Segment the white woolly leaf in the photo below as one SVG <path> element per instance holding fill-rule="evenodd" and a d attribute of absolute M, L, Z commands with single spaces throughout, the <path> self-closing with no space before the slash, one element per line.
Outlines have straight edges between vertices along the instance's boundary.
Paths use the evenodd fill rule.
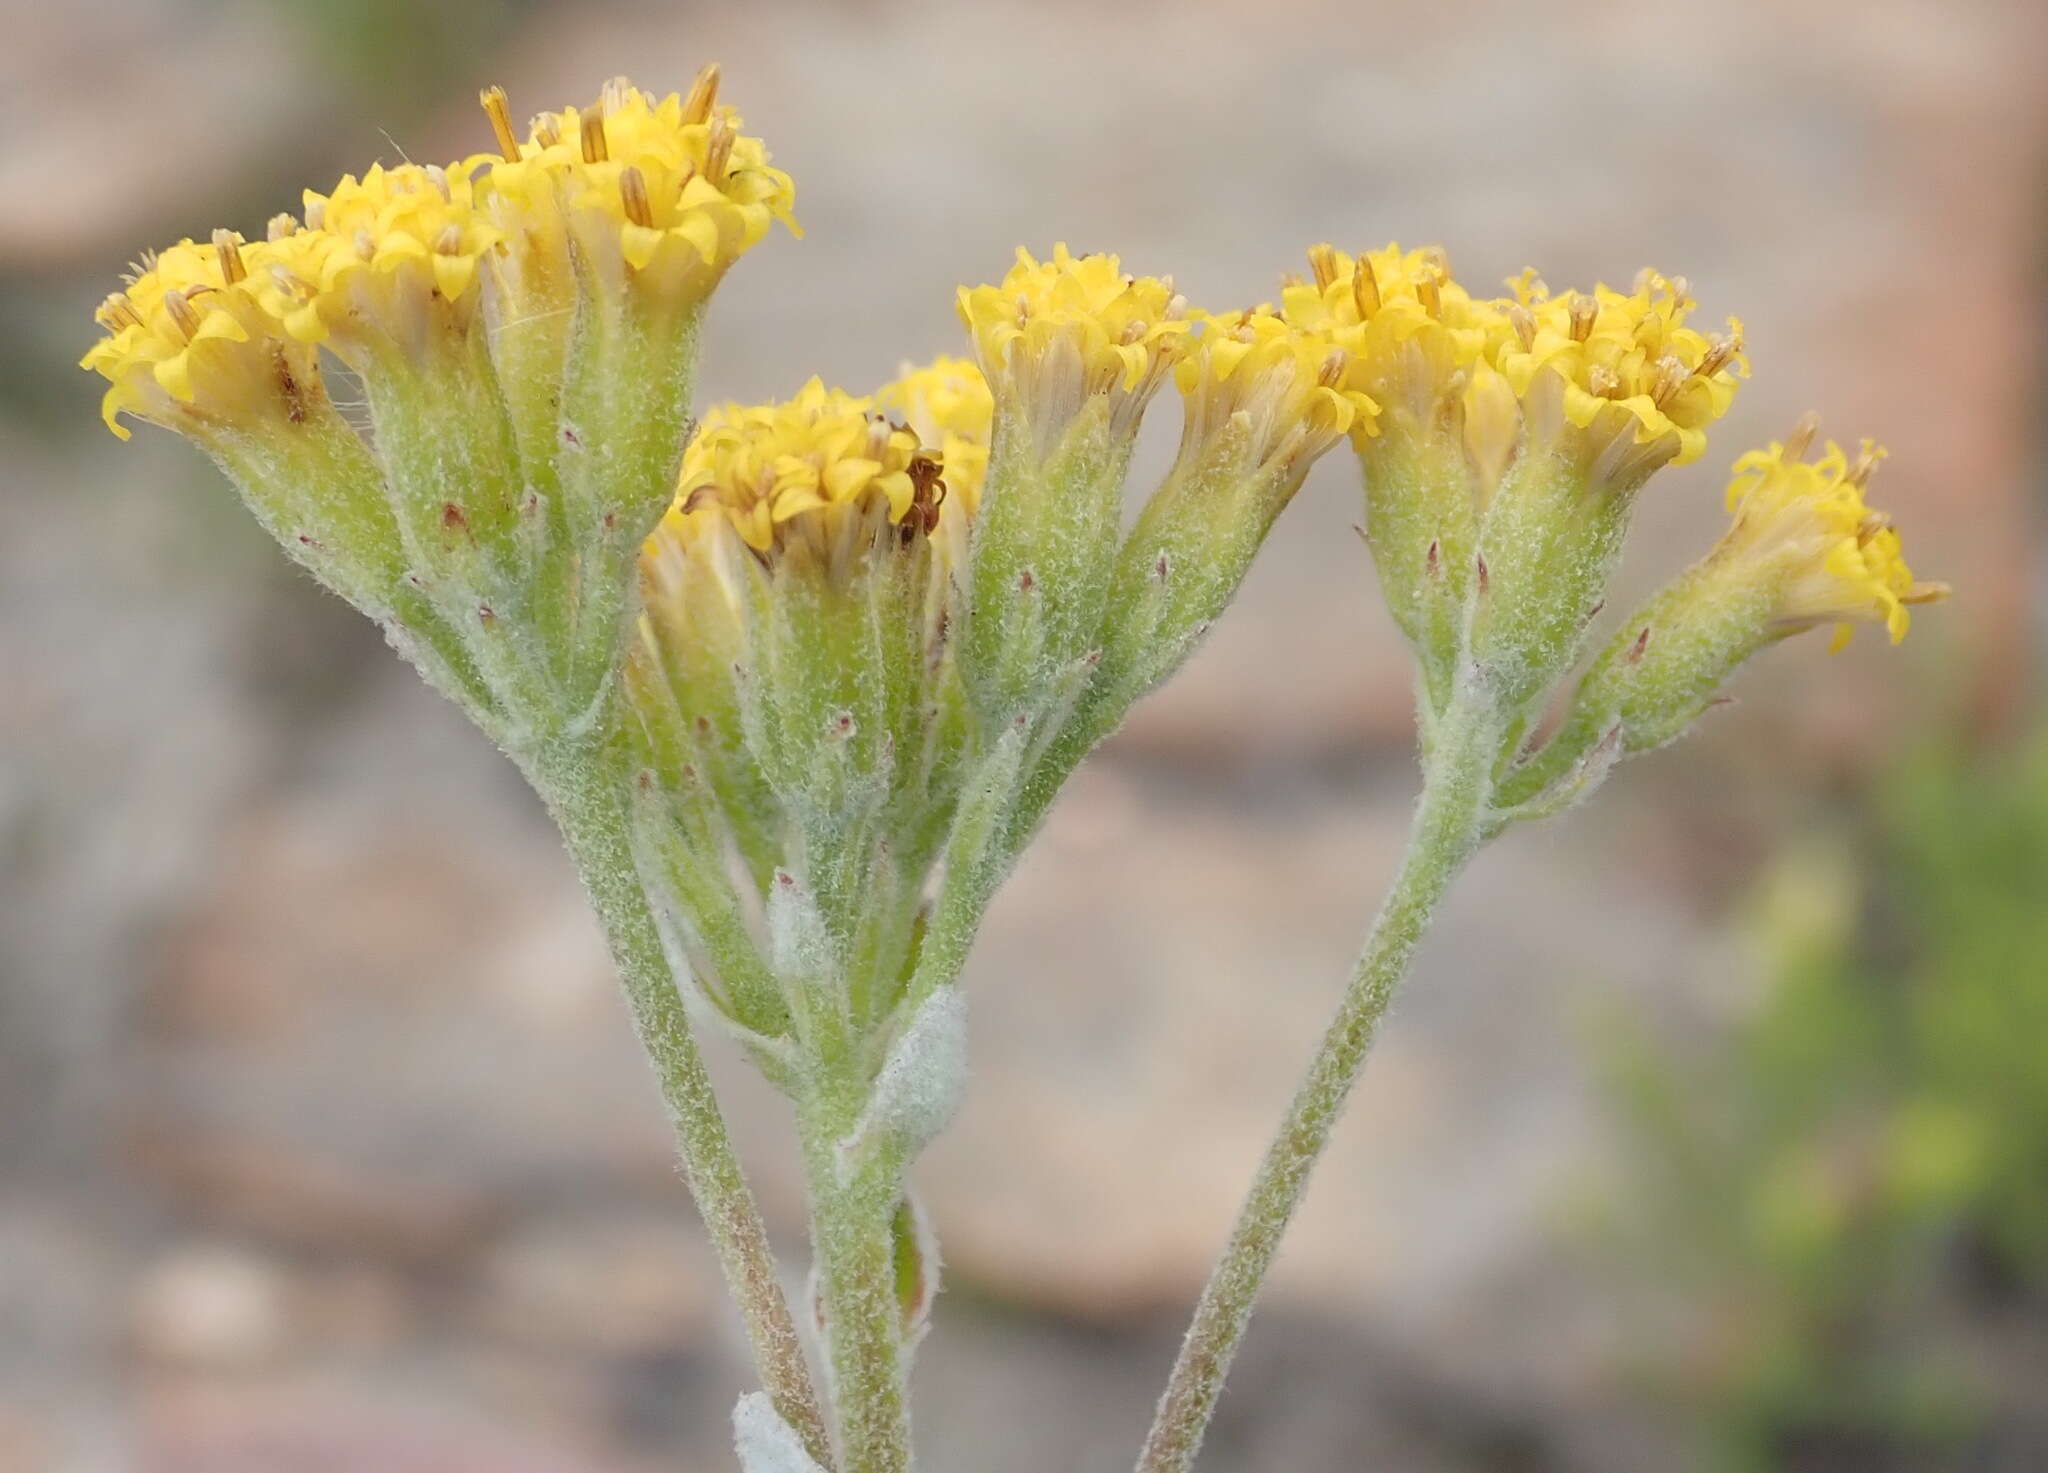
<path fill-rule="evenodd" d="M 825 1473 L 807 1451 L 801 1440 L 775 1409 L 767 1396 L 759 1391 L 741 1395 L 733 1412 L 735 1446 L 742 1473 Z"/>

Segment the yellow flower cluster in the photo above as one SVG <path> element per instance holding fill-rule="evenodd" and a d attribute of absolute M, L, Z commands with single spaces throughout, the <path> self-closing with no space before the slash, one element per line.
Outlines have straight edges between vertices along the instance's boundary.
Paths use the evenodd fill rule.
<path fill-rule="evenodd" d="M 1855 619 L 1882 624 L 1895 644 L 1909 631 L 1911 605 L 1936 601 L 1948 595 L 1946 585 L 1916 582 L 1903 557 L 1900 539 L 1887 518 L 1867 507 L 1863 488 L 1884 452 L 1868 440 L 1853 459 L 1831 440 L 1817 462 L 1803 459 L 1813 430 L 1804 424 L 1791 440 L 1747 453 L 1736 461 L 1726 498 L 1734 521 L 1713 559 L 1748 579 L 1778 581 L 1778 623 L 1789 632 L 1831 622 L 1838 623 L 1833 649 L 1848 643 Z"/>
<path fill-rule="evenodd" d="M 1184 346 L 1189 327 L 1184 303 L 1167 279 L 1125 276 L 1116 255 L 1074 255 L 1062 244 L 1042 263 L 1020 246 L 1015 264 L 1000 283 L 960 288 L 957 308 L 973 342 L 978 362 L 999 403 L 1013 403 L 1042 425 L 1056 428 L 1077 413 L 1088 396 L 1106 396 L 1119 428 L 1134 428 L 1136 419 Z"/>
<path fill-rule="evenodd" d="M 725 405 L 709 413 L 685 453 L 676 499 L 654 539 L 692 540 L 727 520 L 746 545 L 762 555 L 800 541 L 821 549 L 836 544 L 843 530 L 879 513 L 907 536 L 935 531 L 946 492 L 937 458 L 928 452 L 916 434 L 876 413 L 873 400 L 829 389 L 813 377 L 793 399 L 772 406 Z"/>
<path fill-rule="evenodd" d="M 1244 437 L 1249 463 L 1256 468 L 1280 468 L 1284 474 L 1302 470 L 1349 433 L 1368 433 L 1380 409 L 1374 399 L 1350 383 L 1350 355 L 1324 334 L 1297 327 L 1270 309 L 1259 308 L 1229 316 L 1200 315 L 1200 334 L 1174 371 L 1185 405 L 1183 447 L 1190 453 L 1233 426 Z"/>
<path fill-rule="evenodd" d="M 445 326 L 471 322 L 491 281 L 565 280 L 571 238 L 603 287 L 632 287 L 677 312 L 692 308 L 777 219 L 788 224 L 793 188 L 730 108 L 716 105 L 717 69 L 708 68 L 688 97 L 656 99 L 618 80 L 592 108 L 540 115 L 526 141 L 513 137 L 501 92 L 485 94 L 500 150 L 445 167 L 405 164 L 345 178 L 329 194 L 306 193 L 303 222 L 279 215 L 261 243 L 218 231 L 211 249 L 186 240 L 148 260 L 99 313 L 106 335 L 81 361 L 111 383 L 103 407 L 111 428 L 121 412 L 197 433 L 270 408 L 297 418 L 314 383 L 315 359 L 290 345 L 326 343 L 350 359 L 376 346 L 417 353 Z"/>
<path fill-rule="evenodd" d="M 923 368 L 907 368 L 902 376 L 876 391 L 874 398 L 877 407 L 899 415 L 923 444 L 937 448 L 944 470 L 947 500 L 971 517 L 977 509 L 988 466 L 994 407 L 993 396 L 979 368 L 971 360 L 942 356 Z"/>
<path fill-rule="evenodd" d="M 1705 450 L 1705 427 L 1726 412 L 1746 362 L 1740 351 L 1741 326 L 1731 319 L 1727 336 L 1711 336 L 1687 325 L 1695 305 L 1683 281 L 1645 270 L 1628 293 L 1603 286 L 1554 298 L 1532 269 L 1514 281 L 1512 297 L 1478 299 L 1455 282 L 1439 249 L 1403 251 L 1395 244 L 1354 258 L 1323 244 L 1309 251 L 1313 279 L 1289 284 L 1283 295 L 1282 313 L 1291 324 L 1322 333 L 1350 355 L 1350 383 L 1415 424 L 1432 427 L 1447 410 L 1464 418 L 1468 443 L 1483 466 L 1503 462 L 1524 427 L 1551 436 L 1564 428 L 1595 432 L 1578 447 L 1590 459 L 1611 448 L 1622 431 L 1633 430 L 1613 460 L 1689 461 Z M 1361 443 L 1375 430 L 1370 420 L 1354 432 Z"/>

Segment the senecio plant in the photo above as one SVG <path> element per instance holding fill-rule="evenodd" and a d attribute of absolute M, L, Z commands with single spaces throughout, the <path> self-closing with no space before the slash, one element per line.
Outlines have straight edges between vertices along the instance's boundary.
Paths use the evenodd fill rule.
<path fill-rule="evenodd" d="M 748 1473 L 894 1473 L 912 1466 L 905 1377 L 938 1291 L 939 1254 L 907 1172 L 956 1107 L 966 1072 L 961 973 L 981 917 L 1076 765 L 1198 645 L 1315 460 L 1348 440 L 1365 472 L 1365 538 L 1394 619 L 1416 655 L 1423 786 L 1410 845 L 1335 1018 L 1279 1128 L 1196 1314 L 1138 1466 L 1153 1473 L 1190 1466 L 1266 1270 L 1430 914 L 1455 874 L 1495 833 L 1581 803 L 1616 762 L 1677 738 L 1752 654 L 1806 628 L 1871 619 L 1902 637 L 1910 606 L 1944 591 L 1911 578 L 1892 529 L 1863 502 L 1877 450 L 1808 456 L 1813 426 L 1736 461 L 1728 532 L 1707 556 L 1598 642 L 1594 632 L 1637 494 L 1659 467 L 1697 459 L 1747 367 L 1738 328 L 1701 333 L 1684 280 L 1644 272 L 1631 289 L 1552 294 L 1531 272 L 1500 299 L 1468 294 L 1438 251 L 1314 249 L 1277 304 L 1211 314 L 1106 255 L 1019 255 L 1001 282 L 958 291 L 971 357 L 941 360 L 861 397 L 809 382 L 788 402 L 691 414 L 701 313 L 724 273 L 793 208 L 792 184 L 719 97 L 715 66 L 679 98 L 611 82 L 593 105 L 542 114 L 520 135 L 498 89 L 483 94 L 492 147 L 448 166 L 371 167 L 249 239 L 226 229 L 149 255 L 99 312 L 105 421 L 125 438 L 124 416 L 176 430 L 212 457 L 286 552 L 357 609 L 514 760 L 557 820 L 602 924 L 675 1126 L 686 1175 L 748 1329 L 763 1385 L 734 1414 Z M 705 1031 L 731 1037 L 791 1103 L 809 1187 L 819 1385 L 699 1052 Z M 1125 482 L 1142 416 L 1170 381 L 1184 404 L 1179 454 L 1126 531 Z M 352 418 L 328 392 L 338 371 L 367 411 Z"/>

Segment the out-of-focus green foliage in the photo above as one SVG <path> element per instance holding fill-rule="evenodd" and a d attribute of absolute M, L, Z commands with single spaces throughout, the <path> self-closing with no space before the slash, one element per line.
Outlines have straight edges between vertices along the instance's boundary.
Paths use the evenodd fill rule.
<path fill-rule="evenodd" d="M 1797 845 L 1765 874 L 1753 917 L 1767 991 L 1730 1037 L 1679 1051 L 1632 1042 L 1619 1077 L 1637 1148 L 1628 1209 L 1669 1317 L 1657 1339 L 1664 1386 L 1697 1421 L 1709 1466 L 1732 1470 L 1917 1470 L 2038 1465 L 2048 1447 L 2012 1444 L 2040 1437 L 2039 1388 L 1999 1384 L 1997 1344 L 2048 1345 L 2048 738 L 1995 760 L 1938 753 L 1895 772 L 1855 831 Z"/>

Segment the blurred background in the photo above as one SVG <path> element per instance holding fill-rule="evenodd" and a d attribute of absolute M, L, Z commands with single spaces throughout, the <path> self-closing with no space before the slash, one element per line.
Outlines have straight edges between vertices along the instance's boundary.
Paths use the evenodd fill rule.
<path fill-rule="evenodd" d="M 0 0 L 0 881 L 0 1473 L 628 1473 L 729 1468 L 727 1413 L 748 1372 L 592 925 L 550 827 L 509 766 L 390 655 L 369 626 L 290 569 L 187 446 L 147 429 L 124 447 L 97 424 L 97 381 L 74 369 L 97 300 L 141 248 L 266 216 L 374 159 L 457 157 L 486 145 L 477 87 L 505 83 L 520 114 L 583 99 L 616 71 L 668 91 L 707 60 L 798 182 L 805 241 L 774 238 L 732 275 L 713 312 L 705 397 L 779 397 L 814 372 L 856 389 L 958 341 L 951 288 L 1000 273 L 1017 243 L 1114 250 L 1215 306 L 1268 296 L 1310 241 L 1440 243 L 1475 289 L 1533 262 L 1557 288 L 1656 266 L 1690 275 L 1708 318 L 1744 317 L 1757 371 L 1703 463 L 1661 475 L 1646 496 L 1624 592 L 1650 589 L 1715 535 L 1727 462 L 1816 407 L 1830 432 L 1891 445 L 1873 500 L 1898 515 L 1916 571 L 1958 586 L 1896 652 L 1868 634 L 1833 659 L 1811 638 L 1771 654 L 1692 740 L 1622 771 L 1591 810 L 1502 841 L 1463 880 L 1388 1030 L 1275 1276 L 1203 1467 L 1425 1473 L 1663 1470 L 2032 1470 L 2048 1467 L 2048 741 L 2035 688 L 2042 621 L 2048 13 L 2024 0 L 1740 0 L 1708 6 L 1181 0 L 1162 5 L 405 0 Z M 1204 654 L 1081 774 L 994 914 L 972 970 L 977 1068 L 963 1119 L 920 1170 L 950 1273 L 915 1389 L 931 1467 L 997 1472 L 1128 1467 L 1183 1318 L 1394 861 L 1414 786 L 1406 665 L 1351 537 L 1356 470 L 1341 453 L 1322 465 Z M 781 1109 L 733 1058 L 717 1061 L 793 1285 L 802 1273 L 802 1200 Z"/>

